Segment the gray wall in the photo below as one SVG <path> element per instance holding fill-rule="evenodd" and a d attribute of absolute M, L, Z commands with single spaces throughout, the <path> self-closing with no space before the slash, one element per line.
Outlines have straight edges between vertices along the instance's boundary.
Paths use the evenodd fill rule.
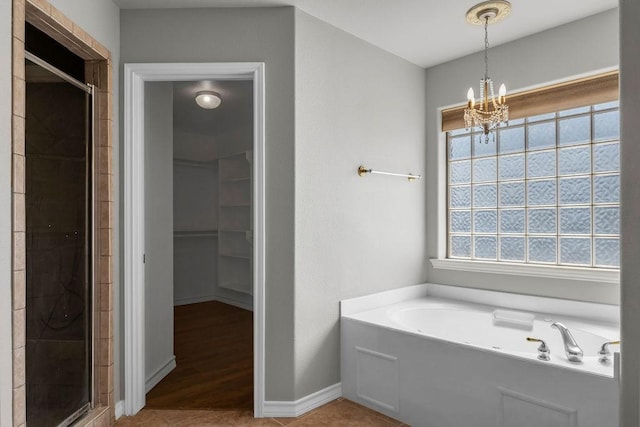
<path fill-rule="evenodd" d="M 619 57 L 618 11 L 615 9 L 490 49 L 490 72 L 494 81 L 498 83 L 504 82 L 509 90 L 514 92 L 524 88 L 564 79 L 618 65 Z M 427 204 L 428 208 L 427 227 L 428 258 L 436 258 L 438 254 L 437 238 L 438 228 L 437 213 L 438 191 L 438 153 L 439 135 L 438 122 L 439 108 L 465 102 L 467 87 L 477 87 L 483 72 L 483 53 L 478 53 L 427 69 L 427 104 Z M 602 286 L 598 283 L 569 280 L 557 280 L 483 273 L 459 272 L 448 270 L 435 270 L 428 262 L 428 278 L 429 282 L 473 287 L 617 304 L 619 296 L 619 287 L 615 285 Z M 495 25 L 490 31 L 499 31 L 499 25 Z M 477 41 L 481 43 L 481 31 Z"/>
<path fill-rule="evenodd" d="M 294 8 L 242 9 L 211 9 L 123 10 L 121 14 L 121 62 L 266 62 L 266 139 L 267 143 L 266 172 L 266 229 L 266 305 L 266 400 L 290 400 L 294 398 L 293 381 L 293 326 L 294 212 L 294 56 Z"/>
<path fill-rule="evenodd" d="M 145 256 L 145 376 L 147 380 L 166 365 L 173 357 L 173 203 L 173 85 L 169 82 L 145 83 L 145 142 Z"/>
<path fill-rule="evenodd" d="M 295 345 L 296 398 L 300 398 L 340 381 L 339 343 L 339 300 L 423 282 L 426 278 L 425 210 L 425 180 L 410 182 L 402 178 L 376 175 L 358 177 L 356 170 L 360 164 L 376 169 L 420 174 L 425 172 L 425 73 L 423 69 L 388 53 L 301 11 L 296 11 L 296 95 L 295 200 L 296 222 L 295 271 Z"/>
<path fill-rule="evenodd" d="M 11 328 L 12 322 L 12 296 L 11 285 L 12 281 L 11 248 L 12 199 L 11 194 L 12 146 L 11 142 L 12 128 L 11 116 L 12 108 L 12 14 L 10 1 L 2 1 L 0 5 L 0 93 L 4 94 L 0 99 L 0 336 L 5 344 L 0 347 L 0 426 L 10 426 L 12 422 L 12 338 Z"/>
<path fill-rule="evenodd" d="M 218 230 L 218 173 L 215 165 L 189 165 L 178 162 L 173 164 L 173 180 L 174 190 L 173 205 L 174 219 L 173 232 Z M 174 305 L 178 305 L 211 300 L 215 300 L 217 283 L 217 249 L 218 238 L 214 236 L 187 236 L 180 234 L 174 236 Z M 181 143 L 177 138 L 179 134 L 174 132 L 174 148 Z"/>
<path fill-rule="evenodd" d="M 622 326 L 622 355 L 624 362 L 622 366 L 621 405 L 621 427 L 637 427 L 640 423 L 639 405 L 640 399 L 640 340 L 639 336 L 640 314 L 640 284 L 638 280 L 640 269 L 638 258 L 640 250 L 640 188 L 637 184 L 640 180 L 640 171 L 638 167 L 640 163 L 640 139 L 638 135 L 638 118 L 640 114 L 640 58 L 637 53 L 640 42 L 640 28 L 636 20 L 640 15 L 640 3 L 636 0 L 620 0 L 621 47 L 620 53 L 621 91 L 621 158 L 622 178 L 621 182 L 622 212 L 621 218 L 622 238 L 622 254 L 621 259 L 622 267 L 621 290 Z"/>

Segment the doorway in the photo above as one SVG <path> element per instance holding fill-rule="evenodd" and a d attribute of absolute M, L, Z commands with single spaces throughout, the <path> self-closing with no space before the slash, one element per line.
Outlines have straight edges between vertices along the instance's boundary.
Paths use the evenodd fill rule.
<path fill-rule="evenodd" d="M 264 404 L 264 242 L 265 235 L 264 222 L 265 191 L 264 186 L 264 68 L 263 63 L 238 63 L 200 64 L 125 64 L 125 215 L 125 293 L 124 298 L 125 326 L 124 348 L 125 356 L 125 415 L 135 415 L 145 404 L 145 278 L 145 256 L 151 248 L 145 248 L 145 216 L 144 203 L 146 190 L 144 169 L 145 161 L 145 82 L 224 81 L 242 80 L 252 82 L 252 129 L 251 142 L 254 150 L 248 155 L 253 168 L 253 179 L 249 181 L 253 204 L 253 216 L 250 220 L 253 242 L 250 252 L 253 268 L 248 277 L 252 295 L 250 299 L 253 309 L 253 404 L 254 416 L 261 418 Z"/>
<path fill-rule="evenodd" d="M 26 97 L 25 120 L 26 194 L 25 199 L 26 217 L 26 421 L 31 426 L 68 426 L 92 408 L 94 388 L 93 362 L 94 294 L 93 258 L 94 254 L 94 206 L 93 115 L 92 88 L 28 51 L 25 55 Z M 27 48 L 34 47 L 36 52 L 41 44 L 32 41 L 36 37 L 47 37 L 34 28 L 27 28 Z M 82 59 L 77 58 L 82 70 L 84 66 Z M 67 61 L 58 61 L 65 67 Z"/>
<path fill-rule="evenodd" d="M 251 80 L 206 80 L 178 82 L 146 82 L 145 87 L 146 111 L 145 163 L 146 199 L 145 241 L 146 251 L 146 346 L 154 352 L 146 355 L 146 409 L 240 409 L 245 411 L 253 409 L 252 300 L 252 213 L 253 93 Z M 219 106 L 196 103 L 202 94 L 219 97 Z"/>

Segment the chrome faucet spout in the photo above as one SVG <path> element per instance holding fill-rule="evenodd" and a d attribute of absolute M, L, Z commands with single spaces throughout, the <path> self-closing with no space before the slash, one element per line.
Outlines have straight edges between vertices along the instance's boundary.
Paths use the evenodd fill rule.
<path fill-rule="evenodd" d="M 562 337 L 566 355 L 569 361 L 574 362 L 581 362 L 583 357 L 583 351 L 578 345 L 568 328 L 566 328 L 563 324 L 559 322 L 555 322 L 550 326 L 559 330 Z"/>

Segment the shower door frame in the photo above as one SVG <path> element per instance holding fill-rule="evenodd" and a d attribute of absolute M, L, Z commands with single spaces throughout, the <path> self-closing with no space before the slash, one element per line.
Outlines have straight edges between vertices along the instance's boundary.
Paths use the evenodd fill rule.
<path fill-rule="evenodd" d="M 236 80 L 251 80 L 253 84 L 253 158 L 254 172 L 252 185 L 254 210 L 253 226 L 254 234 L 253 257 L 254 261 L 253 282 L 253 315 L 254 417 L 263 417 L 265 397 L 265 192 L 265 64 L 261 62 L 242 62 L 234 63 L 124 63 L 124 285 L 124 409 L 124 415 L 134 415 L 145 406 L 145 278 L 144 264 L 145 250 L 144 243 L 145 239 L 144 130 L 144 82 L 167 82 L 215 79 Z"/>
<path fill-rule="evenodd" d="M 88 385 L 89 401 L 73 412 L 57 426 L 64 427 L 75 422 L 95 406 L 96 398 L 98 394 L 96 376 L 96 345 L 95 340 L 97 336 L 96 295 L 96 285 L 97 281 L 95 267 L 97 263 L 96 257 L 98 252 L 96 235 L 99 231 L 96 224 L 97 196 L 97 189 L 96 136 L 96 89 L 94 85 L 81 82 L 34 54 L 26 50 L 24 54 L 25 59 L 45 69 L 70 84 L 89 95 L 91 99 L 86 104 L 87 129 L 86 142 L 90 157 L 88 161 L 89 169 L 86 176 L 88 196 L 86 201 L 87 213 L 85 228 L 85 236 L 90 232 L 90 238 L 85 241 L 85 253 L 87 289 L 89 294 L 85 299 L 88 304 L 85 308 L 85 312 L 90 312 L 90 320 L 88 324 L 87 350 L 89 351 L 89 356 L 87 361 L 89 369 L 89 378 Z M 25 161 L 27 156 L 25 151 Z"/>

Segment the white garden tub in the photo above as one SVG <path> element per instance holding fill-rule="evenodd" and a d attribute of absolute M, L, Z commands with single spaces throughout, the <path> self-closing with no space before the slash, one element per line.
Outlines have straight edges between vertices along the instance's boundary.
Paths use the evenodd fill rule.
<path fill-rule="evenodd" d="M 435 285 L 419 285 L 341 303 L 341 339 L 342 383 L 344 396 L 414 426 L 453 427 L 507 427 L 512 426 L 595 427 L 616 426 L 618 422 L 618 363 L 600 364 L 598 352 L 602 343 L 619 339 L 617 307 Z M 552 322 L 561 322 L 568 327 L 585 354 L 582 363 L 568 362 L 559 331 L 551 327 Z M 527 336 L 544 339 L 551 350 L 551 361 L 538 360 L 538 343 L 526 341 Z"/>

